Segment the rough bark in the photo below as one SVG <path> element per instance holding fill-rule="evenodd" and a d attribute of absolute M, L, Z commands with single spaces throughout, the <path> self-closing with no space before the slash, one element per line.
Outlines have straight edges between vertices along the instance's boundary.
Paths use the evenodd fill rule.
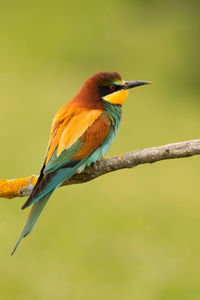
<path fill-rule="evenodd" d="M 83 173 L 79 174 L 75 174 L 69 179 L 64 182 L 62 186 L 67 185 L 87 182 L 105 174 L 122 169 L 127 168 L 131 168 L 135 167 L 139 165 L 157 162 L 163 160 L 188 157 L 200 154 L 200 139 L 196 140 L 192 140 L 183 142 L 173 143 L 161 146 L 143 149 L 138 149 L 131 152 L 120 155 L 107 159 L 103 159 L 97 162 L 96 164 L 85 169 Z M 38 177 L 37 175 L 33 175 L 28 177 L 9 180 L 8 179 L 4 180 L 5 179 L 0 180 L 0 197 L 7 198 L 22 197 L 29 196 L 37 181 Z"/>

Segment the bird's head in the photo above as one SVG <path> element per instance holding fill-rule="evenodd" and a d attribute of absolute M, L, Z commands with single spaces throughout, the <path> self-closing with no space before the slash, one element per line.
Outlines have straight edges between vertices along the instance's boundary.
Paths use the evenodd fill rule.
<path fill-rule="evenodd" d="M 77 96 L 81 99 L 87 99 L 88 104 L 95 101 L 103 100 L 116 105 L 122 105 L 126 99 L 128 95 L 130 89 L 142 85 L 151 84 L 151 82 L 143 81 L 124 81 L 120 74 L 116 72 L 101 72 L 93 74 L 93 76 L 86 80 L 81 90 Z"/>
<path fill-rule="evenodd" d="M 126 99 L 128 95 L 129 91 L 129 89 L 139 86 L 149 84 L 152 82 L 142 81 L 124 81 L 120 74 L 116 72 L 99 72 L 101 73 L 97 73 L 92 77 L 96 82 L 99 96 L 104 100 L 111 103 L 111 104 L 115 104 L 122 105 Z"/>

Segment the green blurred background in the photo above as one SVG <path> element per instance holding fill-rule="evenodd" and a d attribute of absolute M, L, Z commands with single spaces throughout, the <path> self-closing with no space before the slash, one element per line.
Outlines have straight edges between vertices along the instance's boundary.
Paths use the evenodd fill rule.
<path fill-rule="evenodd" d="M 132 91 L 124 107 L 124 115 L 118 137 L 107 156 L 123 153 L 134 149 L 199 138 L 200 82 L 200 65 L 199 61 L 200 41 L 199 1 L 150 1 L 146 0 L 124 1 L 35 1 L 0 1 L 0 131 L 1 147 L 0 178 L 13 178 L 38 174 L 47 144 L 52 119 L 57 110 L 77 93 L 85 79 L 97 71 L 119 71 L 126 80 L 149 80 L 153 82 L 152 86 L 138 88 Z M 19 210 L 25 199 L 17 198 L 12 200 L 0 199 L 1 216 L 0 221 L 0 299 L 68 299 L 72 300 L 87 299 L 123 299 L 145 300 L 200 299 L 200 194 L 199 183 L 200 157 L 162 162 L 113 173 L 86 184 L 60 188 L 51 198 L 32 235 L 25 239 L 14 256 L 9 257 L 28 212 Z"/>

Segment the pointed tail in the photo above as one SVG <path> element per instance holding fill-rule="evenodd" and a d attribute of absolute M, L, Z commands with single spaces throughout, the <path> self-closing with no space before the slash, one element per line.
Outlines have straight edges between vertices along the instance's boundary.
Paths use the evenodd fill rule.
<path fill-rule="evenodd" d="M 28 235 L 34 228 L 39 217 L 44 207 L 47 202 L 53 191 L 51 191 L 32 206 L 30 213 L 26 222 L 19 238 L 13 250 L 11 254 L 12 256 L 16 250 L 22 239 Z"/>

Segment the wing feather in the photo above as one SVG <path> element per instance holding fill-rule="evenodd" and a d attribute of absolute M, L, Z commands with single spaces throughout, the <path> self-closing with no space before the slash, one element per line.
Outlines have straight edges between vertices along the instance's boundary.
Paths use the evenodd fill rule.
<path fill-rule="evenodd" d="M 34 203 L 61 184 L 64 180 L 73 175 L 73 174 L 81 165 L 84 160 L 98 145 L 104 136 L 96 136 L 97 141 L 92 143 L 92 136 L 88 133 L 92 132 L 92 124 L 95 124 L 102 114 L 102 110 L 90 110 L 88 111 L 82 111 L 78 113 L 69 114 L 68 119 L 57 121 L 59 120 L 54 120 L 54 126 L 53 126 L 45 161 L 41 170 L 40 176 L 36 185 L 33 190 L 33 191 L 23 207 L 24 208 Z M 87 144 L 88 141 L 89 147 L 81 147 Z M 81 155 L 76 157 L 77 152 Z M 94 125 L 97 131 L 97 126 Z M 62 127 L 66 124 L 65 128 Z M 82 149 L 80 153 L 78 151 Z M 86 133 L 89 128 L 87 135 Z M 95 138 L 94 134 L 93 138 Z"/>
<path fill-rule="evenodd" d="M 56 149 L 58 157 L 62 151 L 69 149 L 81 136 L 94 121 L 102 114 L 102 110 L 99 109 L 97 110 L 82 109 L 76 105 L 67 105 L 61 109 L 56 115 L 53 121 L 51 133 L 50 138 L 47 149 L 45 160 L 45 167 L 48 163 L 51 159 Z"/>
<path fill-rule="evenodd" d="M 86 131 L 82 136 L 80 139 L 82 143 L 82 145 L 79 150 L 74 156 L 72 159 L 75 160 L 80 160 L 88 156 L 101 145 L 102 142 L 108 134 L 111 124 L 110 120 L 103 115 L 96 119 L 95 121 Z"/>
<path fill-rule="evenodd" d="M 94 122 L 97 118 L 99 118 L 102 113 L 102 110 L 92 110 L 88 111 L 86 110 L 72 117 L 70 121 L 64 130 L 60 138 L 60 139 L 57 150 L 57 156 L 59 156 L 62 151 L 65 150 L 69 149 L 86 131 Z"/>

